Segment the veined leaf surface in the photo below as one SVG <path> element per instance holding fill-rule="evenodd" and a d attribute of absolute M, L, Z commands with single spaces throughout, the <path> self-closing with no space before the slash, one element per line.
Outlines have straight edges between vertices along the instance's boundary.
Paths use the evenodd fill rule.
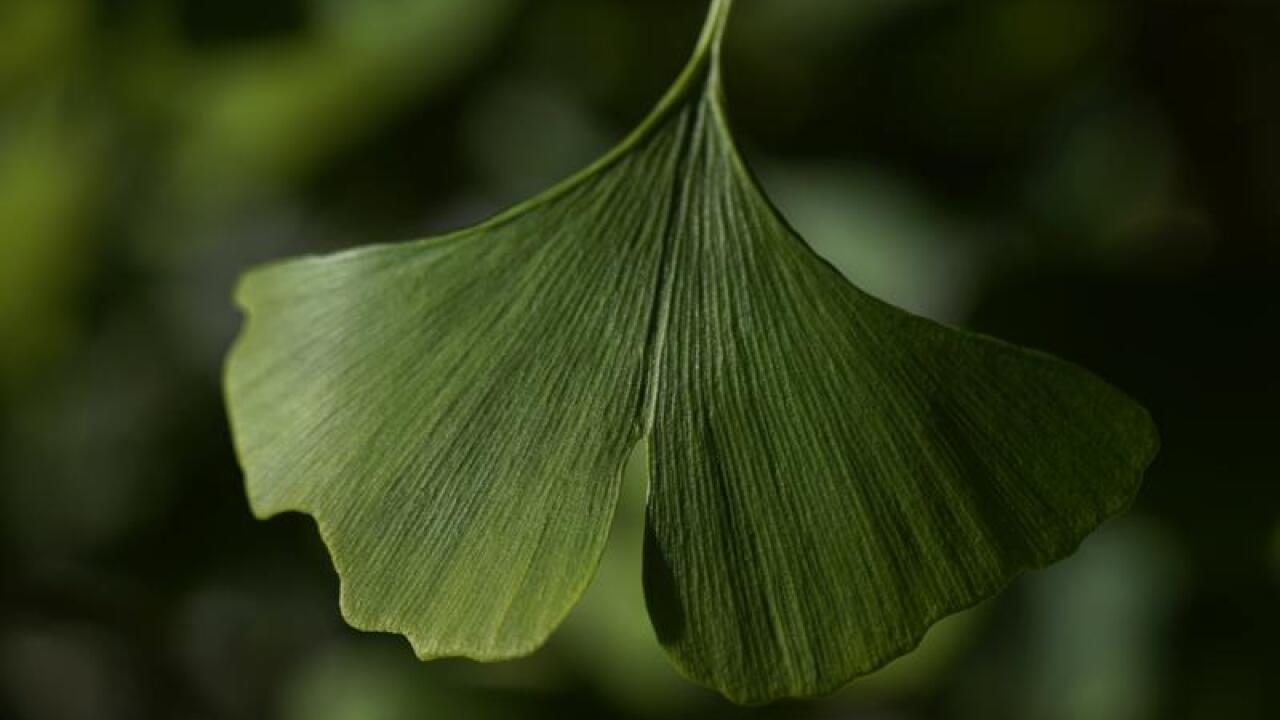
<path fill-rule="evenodd" d="M 1021 571 L 1063 558 L 1101 521 L 1129 506 L 1158 442 L 1146 411 L 1096 377 L 1063 361 L 912 316 L 860 292 L 810 250 L 766 199 L 732 143 L 720 87 L 719 49 L 731 3 L 716 0 L 692 61 L 656 110 L 618 149 L 570 180 L 482 225 L 445 236 L 280 263 L 250 272 L 237 293 L 249 320 L 227 363 L 226 391 L 234 435 L 255 514 L 302 511 L 315 517 L 341 577 L 343 615 L 356 627 L 403 633 L 422 658 L 456 655 L 489 660 L 528 654 L 545 640 L 589 583 L 607 536 L 624 462 L 637 442 L 648 441 L 651 458 L 644 575 L 648 605 L 660 640 L 681 672 L 741 703 L 827 692 L 913 648 L 933 621 L 995 593 Z"/>

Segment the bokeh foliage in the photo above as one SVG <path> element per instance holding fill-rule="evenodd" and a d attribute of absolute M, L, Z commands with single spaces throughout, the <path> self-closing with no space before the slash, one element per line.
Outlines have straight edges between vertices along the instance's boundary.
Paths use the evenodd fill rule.
<path fill-rule="evenodd" d="M 1134 0 L 895 1 L 743 0 L 727 50 L 728 97 L 738 131 L 769 189 L 801 232 L 860 286 L 920 312 L 1048 350 L 1093 369 L 1149 406 L 1161 425 L 1165 448 L 1130 519 L 1109 526 L 1063 566 L 1027 577 L 1005 596 L 932 632 L 920 651 L 825 701 L 738 712 L 680 681 L 666 668 L 644 620 L 638 581 L 640 480 L 633 477 L 599 579 L 546 652 L 512 665 L 418 664 L 399 639 L 350 632 L 335 613 L 336 579 L 308 521 L 294 516 L 259 525 L 247 513 L 220 406 L 219 363 L 238 321 L 227 299 L 235 274 L 258 260 L 432 234 L 482 218 L 589 161 L 644 114 L 686 57 L 703 10 L 700 3 L 567 0 L 414 3 L 408 0 L 170 1 L 11 0 L 0 5 L 0 404 L 0 716 L 21 718 L 555 716 L 559 715 L 1022 718 L 1275 717 L 1277 709 L 1280 499 L 1276 467 L 1280 197 L 1280 11 L 1273 2 Z"/>

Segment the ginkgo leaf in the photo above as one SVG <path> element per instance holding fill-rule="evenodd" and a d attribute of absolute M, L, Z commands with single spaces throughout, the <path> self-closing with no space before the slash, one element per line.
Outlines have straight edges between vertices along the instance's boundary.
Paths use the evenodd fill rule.
<path fill-rule="evenodd" d="M 720 91 L 719 50 L 730 2 L 716 0 L 692 61 L 653 114 L 620 146 L 576 177 L 489 222 L 443 237 L 284 262 L 248 273 L 237 294 L 249 318 L 227 364 L 226 391 L 234 435 L 255 514 L 302 511 L 315 517 L 341 578 L 342 613 L 355 627 L 404 633 L 422 658 L 456 655 L 488 660 L 518 656 L 539 646 L 580 597 L 602 553 L 626 460 L 638 441 L 651 443 L 644 577 L 647 601 L 660 640 L 681 672 L 741 703 L 827 692 L 913 648 L 933 621 L 995 593 L 1021 571 L 1066 556 L 1099 522 L 1129 506 L 1158 442 L 1147 412 L 1107 384 L 1063 361 L 911 316 L 857 290 L 806 246 L 765 198 L 732 144 Z"/>

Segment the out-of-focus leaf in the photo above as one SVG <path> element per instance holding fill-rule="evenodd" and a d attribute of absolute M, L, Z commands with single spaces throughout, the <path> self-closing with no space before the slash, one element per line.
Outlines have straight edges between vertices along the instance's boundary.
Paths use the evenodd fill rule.
<path fill-rule="evenodd" d="M 78 51 L 82 33 L 89 24 L 92 7 L 84 0 L 6 0 L 0 7 L 0 98 L 13 89 L 36 77 L 46 77 L 65 70 L 68 61 Z"/>
<path fill-rule="evenodd" d="M 815 166 L 776 167 L 761 175 L 772 196 L 810 246 L 859 288 L 911 312 L 943 323 L 967 317 L 987 258 L 967 236 L 972 233 L 933 207 L 910 186 L 885 173 L 848 173 Z"/>
<path fill-rule="evenodd" d="M 1027 625 L 1045 639 L 1034 646 L 1043 648 L 1028 658 L 1015 686 L 1022 688 L 1027 700 L 1019 715 L 1054 720 L 1116 720 L 1155 717 L 1153 704 L 1158 686 L 1159 645 L 1176 610 L 1181 593 L 1175 548 L 1159 526 L 1125 518 L 1091 537 L 1074 557 L 1027 583 L 1032 606 Z"/>
<path fill-rule="evenodd" d="M 1141 108 L 1119 107 L 1112 101 L 1092 99 L 1061 112 L 1061 130 L 1029 182 L 1029 206 L 1037 211 L 1044 223 L 1065 238 L 1063 251 L 1100 264 L 1123 262 L 1140 255 L 1152 241 L 1169 242 L 1163 233 L 1142 232 L 1143 227 L 1175 213 L 1176 167 L 1173 143 L 1159 116 Z M 1129 159 L 1124 163 L 1115 163 L 1116 156 Z"/>
<path fill-rule="evenodd" d="M 721 97 L 718 57 L 729 2 L 717 0 L 693 60 L 655 112 L 613 152 L 568 182 L 488 222 L 447 236 L 277 264 L 248 274 L 237 294 L 250 319 L 227 364 L 227 402 L 253 508 L 260 517 L 295 509 L 315 516 L 342 579 L 341 608 L 354 626 L 404 633 L 422 658 L 453 655 L 495 660 L 527 653 L 542 643 L 580 596 L 600 556 L 618 494 L 621 468 L 635 444 L 647 438 L 651 455 L 644 572 L 647 604 L 661 641 L 681 672 L 741 703 L 826 692 L 912 649 L 932 623 L 997 591 L 1018 573 L 1068 555 L 1090 530 L 1131 503 L 1158 439 L 1145 411 L 1107 384 L 1065 362 L 912 316 L 855 289 L 790 230 L 759 189 L 733 146 Z"/>
<path fill-rule="evenodd" d="M 515 6 L 512 0 L 434 0 L 430 2 L 330 3 L 313 32 L 296 39 L 254 47 L 194 68 L 193 77 L 184 78 L 186 91 L 177 95 L 189 122 L 176 159 L 178 179 L 186 190 L 184 197 L 239 196 L 253 183 L 297 180 L 340 149 L 361 139 L 390 113 L 446 84 L 485 50 Z"/>
<path fill-rule="evenodd" d="M 54 112 L 46 112 L 40 106 L 0 128 L 0 250 L 0 389 L 21 388 L 33 372 L 51 362 L 75 337 L 74 297 L 89 268 L 88 225 L 97 208 L 100 155 L 92 133 L 79 126 L 70 126 Z"/>
<path fill-rule="evenodd" d="M 408 720 L 451 717 L 479 720 L 513 716 L 510 708 L 498 712 L 499 703 L 482 696 L 470 696 L 423 676 L 420 666 L 379 646 L 335 645 L 309 659 L 291 681 L 284 694 L 282 715 L 289 720 Z"/>

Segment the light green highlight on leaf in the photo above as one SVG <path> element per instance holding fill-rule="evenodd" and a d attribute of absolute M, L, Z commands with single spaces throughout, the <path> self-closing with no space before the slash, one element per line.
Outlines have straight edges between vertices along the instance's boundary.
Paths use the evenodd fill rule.
<path fill-rule="evenodd" d="M 616 504 L 623 465 L 638 442 L 650 443 L 644 579 L 650 616 L 673 663 L 687 676 L 745 704 L 828 692 L 912 649 L 934 621 L 998 591 L 1018 573 L 1068 555 L 1090 530 L 1131 503 L 1158 439 L 1145 411 L 1105 383 L 1066 362 L 912 316 L 859 291 L 809 249 L 765 198 L 733 145 L 721 95 L 718 54 L 730 3 L 717 0 L 691 63 L 652 115 L 623 143 L 581 174 L 488 222 L 447 236 L 284 262 L 248 273 L 236 295 L 249 320 L 227 363 L 226 389 L 234 435 L 255 514 L 302 511 L 315 517 L 342 579 L 341 608 L 353 626 L 404 633 L 422 658 L 457 655 L 487 660 L 515 657 L 539 647 L 579 598 L 598 563 Z"/>

